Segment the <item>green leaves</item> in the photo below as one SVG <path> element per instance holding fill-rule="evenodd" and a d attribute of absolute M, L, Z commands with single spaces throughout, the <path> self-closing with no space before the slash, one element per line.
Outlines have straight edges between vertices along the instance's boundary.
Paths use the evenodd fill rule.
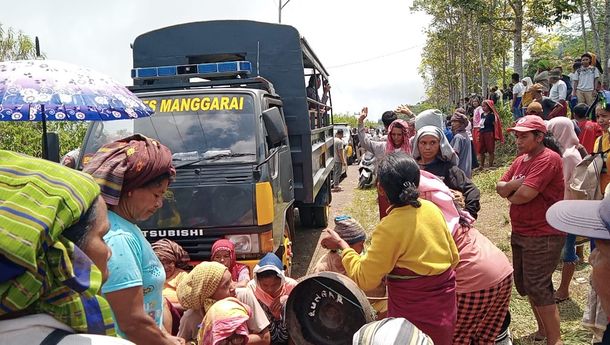
<path fill-rule="evenodd" d="M 0 122 L 0 149 L 14 151 L 27 154 L 36 157 L 42 157 L 42 125 L 40 122 L 18 121 L 13 122 Z M 87 129 L 87 123 L 83 122 L 47 122 L 47 132 L 58 132 L 60 139 L 60 151 L 62 155 L 73 149 L 80 147 Z"/>

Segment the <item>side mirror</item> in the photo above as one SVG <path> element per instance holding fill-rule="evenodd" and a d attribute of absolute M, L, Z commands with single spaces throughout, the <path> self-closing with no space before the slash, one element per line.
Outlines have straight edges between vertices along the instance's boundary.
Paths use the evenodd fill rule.
<path fill-rule="evenodd" d="M 54 132 L 49 132 L 44 134 L 46 136 L 47 148 L 46 155 L 45 159 L 55 162 L 60 163 L 60 142 L 58 134 Z"/>
<path fill-rule="evenodd" d="M 283 117 L 278 107 L 273 107 L 263 111 L 262 115 L 265 126 L 267 133 L 269 144 L 272 148 L 282 143 L 288 136 L 286 127 L 283 120 Z"/>

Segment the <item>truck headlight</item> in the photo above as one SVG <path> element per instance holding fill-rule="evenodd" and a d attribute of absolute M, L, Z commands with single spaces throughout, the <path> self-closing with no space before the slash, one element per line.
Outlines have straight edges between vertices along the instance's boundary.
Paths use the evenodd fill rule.
<path fill-rule="evenodd" d="M 259 238 L 258 234 L 240 234 L 238 235 L 228 235 L 224 237 L 232 242 L 233 242 L 235 246 L 235 250 L 236 254 L 244 254 L 259 253 L 260 249 Z"/>

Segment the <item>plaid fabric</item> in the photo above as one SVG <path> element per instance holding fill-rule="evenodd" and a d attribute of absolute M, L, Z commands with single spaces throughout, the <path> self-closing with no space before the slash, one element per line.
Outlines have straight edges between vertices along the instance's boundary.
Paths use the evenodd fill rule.
<path fill-rule="evenodd" d="M 458 345 L 462 344 L 466 345 L 475 344 L 488 344 L 493 345 L 502 328 L 503 322 L 509 309 L 512 286 L 512 275 L 510 275 L 494 287 L 469 293 L 461 294 L 457 294 L 458 304 L 457 320 L 454 334 L 453 343 Z"/>
<path fill-rule="evenodd" d="M 62 235 L 63 231 L 77 221 L 99 195 L 99 188 L 90 176 L 45 160 L 37 159 L 12 152 L 0 150 L 0 317 L 25 310 L 29 313 L 45 313 L 73 328 L 75 332 L 114 335 L 114 326 L 108 302 L 98 295 L 102 282 L 101 272 L 84 253 Z"/>

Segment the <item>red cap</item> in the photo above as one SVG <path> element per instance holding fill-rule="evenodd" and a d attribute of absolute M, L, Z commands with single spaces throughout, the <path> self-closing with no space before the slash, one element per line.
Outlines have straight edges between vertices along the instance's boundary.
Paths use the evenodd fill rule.
<path fill-rule="evenodd" d="M 508 129 L 508 131 L 528 132 L 529 131 L 539 131 L 543 133 L 547 132 L 546 124 L 542 118 L 536 115 L 527 115 L 517 120 L 514 127 Z"/>

